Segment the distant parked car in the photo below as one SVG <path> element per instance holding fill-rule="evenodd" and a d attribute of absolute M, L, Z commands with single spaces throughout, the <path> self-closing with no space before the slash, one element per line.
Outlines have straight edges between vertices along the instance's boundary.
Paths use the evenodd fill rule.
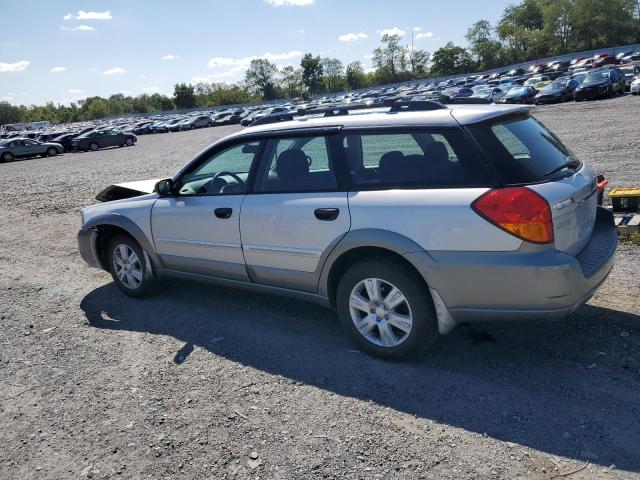
<path fill-rule="evenodd" d="M 625 76 L 625 84 L 626 82 L 625 89 L 630 91 L 630 86 L 638 74 L 640 74 L 640 65 L 632 65 L 628 66 L 621 66 L 620 69 L 621 73 Z"/>
<path fill-rule="evenodd" d="M 638 61 L 640 61 L 640 51 L 636 51 L 620 59 L 621 63 L 628 63 Z"/>
<path fill-rule="evenodd" d="M 578 82 L 567 77 L 562 77 L 549 84 L 540 92 L 535 96 L 534 103 L 537 104 L 544 104 L 564 102 L 573 98 L 575 89 L 579 84 Z"/>
<path fill-rule="evenodd" d="M 135 135 L 130 133 L 118 132 L 111 130 L 102 130 L 98 131 L 94 130 L 86 133 L 77 137 L 72 140 L 72 150 L 95 151 L 101 148 L 116 146 L 133 146 L 137 139 Z"/>
<path fill-rule="evenodd" d="M 630 87 L 630 91 L 632 95 L 640 95 L 640 76 L 639 74 L 631 83 Z"/>
<path fill-rule="evenodd" d="M 63 153 L 63 148 L 59 143 L 45 142 L 41 142 L 27 138 L 13 138 L 0 141 L 0 159 L 4 162 L 9 162 L 14 160 L 14 158 L 20 158 L 38 156 L 55 156 Z"/>
<path fill-rule="evenodd" d="M 201 115 L 193 117 L 187 119 L 180 124 L 182 130 L 192 130 L 198 128 L 211 127 L 214 125 L 213 121 L 209 115 Z"/>
<path fill-rule="evenodd" d="M 606 69 L 592 70 L 586 76 L 581 84 L 576 88 L 574 97 L 576 101 L 607 97 L 611 98 L 617 93 L 624 93 L 626 83 L 624 75 L 616 68 L 608 68 Z"/>
<path fill-rule="evenodd" d="M 73 139 L 80 135 L 79 131 L 72 133 L 65 133 L 56 137 L 52 139 L 53 142 L 58 143 L 63 147 L 64 151 L 71 151 L 73 147 L 72 142 Z"/>
<path fill-rule="evenodd" d="M 503 103 L 518 104 L 532 104 L 534 101 L 534 99 L 538 92 L 534 87 L 530 86 L 522 86 L 518 87 L 515 87 L 509 90 L 503 100 Z"/>
<path fill-rule="evenodd" d="M 478 98 L 482 98 L 494 103 L 498 103 L 503 99 L 505 95 L 505 91 L 503 89 L 496 87 L 477 87 L 472 97 Z"/>

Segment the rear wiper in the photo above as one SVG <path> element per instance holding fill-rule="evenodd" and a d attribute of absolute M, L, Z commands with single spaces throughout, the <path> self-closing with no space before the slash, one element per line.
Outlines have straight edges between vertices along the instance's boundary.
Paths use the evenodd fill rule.
<path fill-rule="evenodd" d="M 544 174 L 545 177 L 550 176 L 563 170 L 569 168 L 573 169 L 577 169 L 581 164 L 579 160 L 575 159 L 573 159 L 549 171 Z"/>

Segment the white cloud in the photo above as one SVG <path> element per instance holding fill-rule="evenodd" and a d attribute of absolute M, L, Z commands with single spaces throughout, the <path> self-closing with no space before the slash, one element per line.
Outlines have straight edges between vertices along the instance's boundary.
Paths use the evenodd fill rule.
<path fill-rule="evenodd" d="M 91 31 L 95 30 L 95 28 L 90 26 L 85 25 L 81 25 L 79 26 L 74 28 L 62 26 L 60 30 L 69 31 Z"/>
<path fill-rule="evenodd" d="M 422 27 L 415 27 L 412 29 L 416 32 L 418 32 L 422 31 Z"/>
<path fill-rule="evenodd" d="M 303 29 L 301 29 L 299 30 L 298 31 L 299 34 L 304 34 L 305 32 L 305 30 Z"/>
<path fill-rule="evenodd" d="M 77 20 L 110 20 L 113 18 L 110 11 L 98 12 L 92 11 L 88 11 L 88 12 L 80 10 L 77 14 L 75 18 Z"/>
<path fill-rule="evenodd" d="M 307 6 L 313 4 L 315 0 L 265 0 L 268 4 L 275 7 L 284 6 Z"/>
<path fill-rule="evenodd" d="M 0 72 L 22 72 L 30 65 L 30 61 L 22 60 L 14 63 L 4 63 L 0 62 Z"/>
<path fill-rule="evenodd" d="M 434 37 L 432 32 L 421 32 L 416 35 L 415 34 L 415 39 L 430 38 Z"/>
<path fill-rule="evenodd" d="M 150 86 L 146 87 L 143 87 L 142 90 L 145 93 L 155 93 L 160 91 L 160 88 L 157 86 Z"/>
<path fill-rule="evenodd" d="M 341 35 L 338 38 L 339 41 L 348 42 L 355 41 L 368 38 L 368 37 L 369 36 L 364 33 L 360 32 L 361 33 L 349 33 Z"/>
<path fill-rule="evenodd" d="M 78 89 L 77 89 L 71 88 L 73 89 L 69 89 L 68 92 L 69 93 L 73 94 L 77 94 L 82 93 L 82 90 Z"/>
<path fill-rule="evenodd" d="M 105 75 L 122 74 L 126 73 L 126 69 L 125 71 L 124 69 L 119 67 L 115 67 L 104 71 L 103 74 Z"/>
<path fill-rule="evenodd" d="M 260 56 L 253 56 L 240 58 L 218 57 L 211 58 L 208 63 L 208 68 L 214 68 L 224 66 L 248 66 L 253 59 L 263 58 L 272 61 L 284 60 L 302 56 L 302 52 L 295 50 L 289 52 L 279 53 L 270 53 L 268 52 Z"/>
<path fill-rule="evenodd" d="M 58 73 L 66 71 L 69 68 L 65 67 L 55 67 L 48 71 L 51 73 Z"/>
<path fill-rule="evenodd" d="M 69 20 L 73 18 L 73 14 L 70 13 L 70 14 L 65 15 L 63 18 L 65 21 Z"/>
<path fill-rule="evenodd" d="M 174 60 L 179 58 L 179 56 L 171 54 L 169 54 L 162 57 L 160 58 L 163 60 Z"/>
<path fill-rule="evenodd" d="M 387 28 L 382 30 L 376 31 L 381 35 L 397 35 L 401 37 L 405 35 L 406 33 L 407 32 L 401 29 L 396 26 L 392 27 L 394 28 Z"/>
<path fill-rule="evenodd" d="M 373 58 L 373 54 L 366 54 L 362 56 L 364 57 L 363 58 L 367 59 L 371 59 Z"/>

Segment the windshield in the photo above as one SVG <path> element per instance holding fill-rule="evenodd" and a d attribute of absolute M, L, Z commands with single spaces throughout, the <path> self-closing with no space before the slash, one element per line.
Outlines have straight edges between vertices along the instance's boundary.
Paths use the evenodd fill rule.
<path fill-rule="evenodd" d="M 478 95 L 489 95 L 492 93 L 492 89 L 484 88 L 483 88 L 475 91 L 475 94 Z"/>
<path fill-rule="evenodd" d="M 486 123 L 471 127 L 473 134 L 487 151 L 496 152 L 491 157 L 503 178 L 506 184 L 518 184 L 544 181 L 549 179 L 548 172 L 558 168 L 569 162 L 576 160 L 572 152 L 551 132 L 534 118 L 527 116 L 519 116 Z M 566 175 L 566 170 L 560 170 L 557 175 Z"/>
<path fill-rule="evenodd" d="M 566 81 L 557 81 L 547 85 L 544 89 L 544 91 L 546 91 L 560 89 L 564 88 L 567 83 Z"/>
<path fill-rule="evenodd" d="M 509 95 L 517 95 L 524 94 L 527 90 L 527 88 L 523 87 L 514 87 L 509 90 Z"/>
<path fill-rule="evenodd" d="M 586 76 L 584 80 L 586 82 L 601 81 L 599 80 L 606 79 L 608 76 L 608 72 L 591 72 L 586 75 Z"/>

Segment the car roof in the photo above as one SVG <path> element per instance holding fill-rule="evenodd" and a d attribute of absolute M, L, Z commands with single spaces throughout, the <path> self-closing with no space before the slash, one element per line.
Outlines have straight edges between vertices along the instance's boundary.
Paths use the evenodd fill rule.
<path fill-rule="evenodd" d="M 247 136 L 258 134 L 291 130 L 318 129 L 325 127 L 357 128 L 402 127 L 420 126 L 437 127 L 450 127 L 474 123 L 505 115 L 530 112 L 531 106 L 519 105 L 467 104 L 469 105 L 453 105 L 438 109 L 421 111 L 395 112 L 390 112 L 388 107 L 358 110 L 350 110 L 348 115 L 326 116 L 312 114 L 296 117 L 292 120 L 263 124 L 247 128 L 230 136 L 232 137 Z"/>

